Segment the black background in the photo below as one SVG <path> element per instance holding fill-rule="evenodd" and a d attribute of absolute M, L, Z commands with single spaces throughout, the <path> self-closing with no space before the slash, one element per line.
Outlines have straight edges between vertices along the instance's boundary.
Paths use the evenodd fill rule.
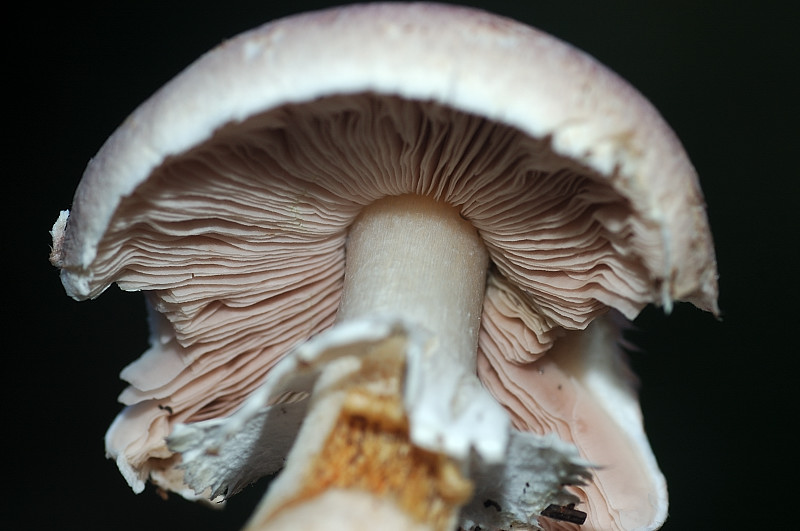
<path fill-rule="evenodd" d="M 723 317 L 722 322 L 682 304 L 667 318 L 651 308 L 645 311 L 632 338 L 644 351 L 633 354 L 633 364 L 642 378 L 641 399 L 652 447 L 669 481 L 672 514 L 664 529 L 782 529 L 796 526 L 797 452 L 791 431 L 797 422 L 796 328 L 798 232 L 797 115 L 798 40 L 795 15 L 769 2 L 677 2 L 466 2 L 532 24 L 582 48 L 625 77 L 656 105 L 681 138 L 701 177 L 717 247 Z M 111 2 L 50 7 L 32 3 L 7 11 L 4 38 L 4 198 L 3 303 L 4 484 L 1 529 L 236 529 L 242 524 L 263 490 L 263 483 L 247 490 L 219 512 L 172 497 L 164 503 L 151 488 L 136 497 L 103 452 L 103 433 L 119 409 L 114 399 L 123 387 L 117 372 L 146 348 L 147 334 L 141 296 L 110 289 L 95 302 L 75 303 L 64 294 L 56 270 L 48 265 L 49 230 L 60 209 L 67 208 L 87 161 L 134 107 L 200 54 L 233 35 L 279 16 L 334 5 L 330 2 L 202 1 L 187 3 Z"/>

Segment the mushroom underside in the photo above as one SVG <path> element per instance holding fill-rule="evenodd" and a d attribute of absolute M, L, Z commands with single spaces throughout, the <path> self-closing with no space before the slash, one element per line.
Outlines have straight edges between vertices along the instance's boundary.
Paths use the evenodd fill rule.
<path fill-rule="evenodd" d="M 631 318 L 647 303 L 661 300 L 664 280 L 644 264 L 660 262 L 662 228 L 615 188 L 616 174 L 604 176 L 552 151 L 547 138 L 536 139 L 506 126 L 432 102 L 411 101 L 388 95 L 362 93 L 282 106 L 220 129 L 208 141 L 183 154 L 169 158 L 119 206 L 99 246 L 90 270 L 64 262 L 64 273 L 88 284 L 85 296 L 96 297 L 113 281 L 127 291 L 148 290 L 152 335 L 150 350 L 122 372 L 130 385 L 119 398 L 127 406 L 108 431 L 107 447 L 136 491 L 149 479 L 189 497 L 177 458 L 164 442 L 176 425 L 229 416 L 263 383 L 271 369 L 303 342 L 333 327 L 340 301 L 348 229 L 366 207 L 386 197 L 415 195 L 451 205 L 477 229 L 491 260 L 477 355 L 479 377 L 521 430 L 556 434 L 590 454 L 585 458 L 611 470 L 577 492 L 595 525 L 627 525 L 636 496 L 613 475 L 637 474 L 636 483 L 659 500 L 642 521 L 662 518 L 663 484 L 643 435 L 634 396 L 614 353 L 601 348 L 610 365 L 592 375 L 583 361 L 602 352 L 597 343 L 585 344 L 571 337 L 612 308 Z M 288 392 L 275 400 L 299 409 L 305 395 Z M 616 394 L 595 381 L 605 374 Z M 600 445 L 588 433 L 602 424 Z M 610 404 L 620 405 L 627 413 L 619 415 Z M 608 339 L 608 325 L 597 333 Z"/>

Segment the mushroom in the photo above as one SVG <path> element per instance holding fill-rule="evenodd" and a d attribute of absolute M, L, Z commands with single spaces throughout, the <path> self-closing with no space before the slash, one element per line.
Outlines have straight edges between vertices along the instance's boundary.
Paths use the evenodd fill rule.
<path fill-rule="evenodd" d="M 716 313 L 716 265 L 696 173 L 675 135 L 644 97 L 587 55 L 535 29 L 482 11 L 434 4 L 369 4 L 288 17 L 238 36 L 202 57 L 133 112 L 88 165 L 69 211 L 54 224 L 52 256 L 68 294 L 79 300 L 96 297 L 114 282 L 125 291 L 146 291 L 152 333 L 150 349 L 121 373 L 130 385 L 119 398 L 125 406 L 106 434 L 106 448 L 136 493 L 149 481 L 189 498 L 222 501 L 259 477 L 281 470 L 250 523 L 251 528 L 394 526 L 398 529 L 558 528 L 564 520 L 592 529 L 655 529 L 666 519 L 667 487 L 645 436 L 631 376 L 620 354 L 618 317 L 634 318 L 650 302 L 668 309 L 679 299 Z"/>

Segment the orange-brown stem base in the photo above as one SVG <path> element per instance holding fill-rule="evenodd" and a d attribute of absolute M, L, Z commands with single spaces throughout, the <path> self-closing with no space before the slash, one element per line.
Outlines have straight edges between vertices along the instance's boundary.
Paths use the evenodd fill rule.
<path fill-rule="evenodd" d="M 400 400 L 395 396 L 377 396 L 363 389 L 356 388 L 349 391 L 339 418 L 322 451 L 309 469 L 309 475 L 303 489 L 284 509 L 299 504 L 332 489 L 349 489 L 367 492 L 373 497 L 391 500 L 406 514 L 414 520 L 428 525 L 431 529 L 444 531 L 453 525 L 453 517 L 470 498 L 473 490 L 471 482 L 463 476 L 457 465 L 446 456 L 429 452 L 414 446 L 410 441 L 407 421 Z"/>

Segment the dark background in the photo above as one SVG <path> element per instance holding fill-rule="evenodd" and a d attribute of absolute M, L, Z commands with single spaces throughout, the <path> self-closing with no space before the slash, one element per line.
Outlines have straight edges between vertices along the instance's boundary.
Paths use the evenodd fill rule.
<path fill-rule="evenodd" d="M 668 319 L 650 308 L 639 318 L 633 340 L 644 349 L 631 357 L 642 379 L 641 396 L 648 434 L 670 486 L 671 508 L 666 530 L 793 528 L 796 524 L 797 453 L 791 430 L 797 422 L 797 346 L 788 339 L 797 329 L 798 190 L 796 156 L 798 112 L 798 33 L 795 14 L 768 2 L 576 2 L 497 2 L 467 2 L 539 27 L 589 52 L 626 78 L 652 101 L 680 136 L 701 177 L 717 247 L 723 317 L 721 322 L 686 305 L 679 305 Z M 329 2 L 228 1 L 183 3 L 115 2 L 48 7 L 32 3 L 6 13 L 3 80 L 5 85 L 4 196 L 3 306 L 4 484 L 0 529 L 236 529 L 243 523 L 265 486 L 251 487 L 219 512 L 172 497 L 164 503 L 151 488 L 136 497 L 110 462 L 104 458 L 102 436 L 119 408 L 114 399 L 124 386 L 116 374 L 146 348 L 147 334 L 141 296 L 110 289 L 95 302 L 75 303 L 64 294 L 56 270 L 48 265 L 49 230 L 60 209 L 69 208 L 74 189 L 89 158 L 132 109 L 203 52 L 239 32 L 283 15 L 333 5 Z"/>

